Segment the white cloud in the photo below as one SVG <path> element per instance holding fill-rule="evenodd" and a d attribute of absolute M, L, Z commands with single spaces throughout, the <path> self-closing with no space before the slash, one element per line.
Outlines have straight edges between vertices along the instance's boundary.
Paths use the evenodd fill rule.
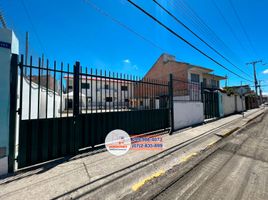
<path fill-rule="evenodd" d="M 123 59 L 123 62 L 128 64 L 131 63 L 129 59 L 125 59 L 124 61 Z"/>
<path fill-rule="evenodd" d="M 267 69 L 263 71 L 263 74 L 268 74 L 268 69 Z"/>

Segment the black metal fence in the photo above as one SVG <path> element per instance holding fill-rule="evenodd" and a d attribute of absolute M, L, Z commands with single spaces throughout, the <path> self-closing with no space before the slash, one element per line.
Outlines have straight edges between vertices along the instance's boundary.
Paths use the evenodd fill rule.
<path fill-rule="evenodd" d="M 201 84 L 199 83 L 192 82 L 175 79 L 173 77 L 173 96 L 174 101 L 201 101 Z"/>
<path fill-rule="evenodd" d="M 19 66 L 19 145 L 18 164 L 19 168 L 46 161 L 68 155 L 75 155 L 82 149 L 89 148 L 93 149 L 99 145 L 104 143 L 106 135 L 111 131 L 115 129 L 123 129 L 131 135 L 141 134 L 159 130 L 165 129 L 170 127 L 170 114 L 169 85 L 167 82 L 138 78 L 138 77 L 98 70 L 94 70 L 80 65 L 77 61 L 74 66 L 66 65 L 55 61 L 51 63 L 47 60 L 44 65 L 40 58 L 35 64 L 31 56 L 29 65 L 25 64 L 22 55 Z"/>
<path fill-rule="evenodd" d="M 55 60 L 52 64 L 47 60 L 44 67 L 42 66 L 40 57 L 36 65 L 34 64 L 31 56 L 29 65 L 23 64 L 23 56 L 21 56 L 20 69 L 21 69 L 20 78 L 20 97 L 20 106 L 23 119 L 55 118 L 60 117 L 70 117 L 74 115 L 75 109 L 78 109 L 77 113 L 88 113 L 111 112 L 141 110 L 150 110 L 168 107 L 167 101 L 168 94 L 168 82 L 148 79 L 139 77 L 100 70 L 95 70 L 85 67 L 81 67 L 79 63 L 72 67 L 69 64 L 65 65 L 61 62 L 58 66 Z"/>
<path fill-rule="evenodd" d="M 219 94 L 218 89 L 206 88 L 202 87 L 202 101 L 204 105 L 204 115 L 205 119 L 215 118 L 220 117 L 219 106 L 220 108 L 219 101 Z"/>

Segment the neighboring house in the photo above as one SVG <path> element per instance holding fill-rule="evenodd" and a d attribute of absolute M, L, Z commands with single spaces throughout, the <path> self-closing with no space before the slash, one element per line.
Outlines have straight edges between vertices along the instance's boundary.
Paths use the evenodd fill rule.
<path fill-rule="evenodd" d="M 35 84 L 39 84 L 40 81 L 40 86 L 43 87 L 50 89 L 48 90 L 53 90 L 54 92 L 54 86 L 56 92 L 60 92 L 60 85 L 58 81 L 53 79 L 55 78 L 50 74 L 47 75 L 49 76 L 45 75 L 40 75 L 40 77 L 37 75 L 32 75 L 31 78 L 32 82 L 37 83 Z M 55 87 L 54 85 L 55 82 Z"/>
<path fill-rule="evenodd" d="M 130 108 L 130 101 L 133 96 L 133 83 L 125 80 L 115 79 L 88 77 L 83 76 L 80 80 L 80 103 L 82 104 L 82 108 L 85 109 L 87 104 L 90 111 L 91 105 L 96 109 L 121 108 Z M 73 76 L 65 76 L 64 78 L 66 81 L 66 87 L 68 87 L 67 91 L 68 95 L 65 93 L 66 104 L 69 109 L 72 108 L 73 100 Z"/>
<path fill-rule="evenodd" d="M 254 90 L 253 92 L 250 87 L 248 86 L 250 85 L 242 85 L 238 86 L 233 86 L 225 87 L 224 89 L 228 91 L 226 92 L 231 92 L 238 95 L 245 95 L 243 96 L 254 94 Z"/>
<path fill-rule="evenodd" d="M 166 54 L 162 54 L 158 59 L 156 62 L 147 73 L 144 78 L 154 79 L 155 80 L 168 81 L 169 79 L 169 74 L 173 74 L 173 78 L 176 79 L 187 82 L 191 82 L 198 83 L 204 82 L 204 84 L 208 86 L 211 85 L 211 86 L 220 87 L 220 80 L 224 80 L 227 78 L 223 77 L 212 74 L 210 73 L 214 71 L 211 69 L 202 67 L 183 62 L 176 61 L 174 56 L 173 56 Z"/>
<path fill-rule="evenodd" d="M 220 81 L 226 79 L 225 77 L 219 76 L 212 74 L 213 70 L 211 69 L 198 66 L 183 62 L 176 61 L 175 56 L 170 55 L 166 54 L 162 54 L 151 68 L 147 73 L 144 78 L 146 79 L 150 79 L 162 81 L 169 81 L 169 75 L 172 74 L 174 79 L 179 81 L 173 82 L 173 87 L 174 91 L 181 91 L 183 90 L 190 91 L 188 82 L 193 83 L 199 84 L 204 83 L 204 86 L 208 87 L 219 88 L 220 86 Z"/>
<path fill-rule="evenodd" d="M 225 87 L 226 92 L 228 95 L 233 94 L 245 98 L 245 107 L 247 110 L 250 109 L 257 108 L 258 106 L 257 98 L 255 92 L 252 90 L 251 89 L 249 85 L 241 85 L 239 86 L 235 86 Z"/>

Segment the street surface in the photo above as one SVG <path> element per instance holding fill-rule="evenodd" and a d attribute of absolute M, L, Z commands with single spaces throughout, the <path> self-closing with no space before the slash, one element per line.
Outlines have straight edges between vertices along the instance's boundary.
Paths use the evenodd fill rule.
<path fill-rule="evenodd" d="M 263 120 L 259 119 L 256 124 L 251 126 L 229 141 L 221 148 L 216 151 L 189 172 L 182 177 L 156 197 L 156 199 L 194 199 L 199 200 L 216 199 L 237 200 L 241 199 L 260 200 L 268 200 L 268 115 L 265 115 Z"/>

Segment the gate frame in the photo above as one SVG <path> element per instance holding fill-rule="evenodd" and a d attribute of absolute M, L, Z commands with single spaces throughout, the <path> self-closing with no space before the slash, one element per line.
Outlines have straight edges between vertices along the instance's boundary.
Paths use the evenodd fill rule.
<path fill-rule="evenodd" d="M 8 165 L 8 172 L 12 174 L 15 170 L 15 165 L 16 157 L 15 159 L 16 151 L 16 127 L 18 126 L 17 119 L 17 112 L 19 112 L 19 110 L 17 110 L 17 100 L 18 72 L 18 56 L 17 54 L 13 54 L 11 55 L 10 72 L 10 106 L 9 125 L 9 146 Z"/>

